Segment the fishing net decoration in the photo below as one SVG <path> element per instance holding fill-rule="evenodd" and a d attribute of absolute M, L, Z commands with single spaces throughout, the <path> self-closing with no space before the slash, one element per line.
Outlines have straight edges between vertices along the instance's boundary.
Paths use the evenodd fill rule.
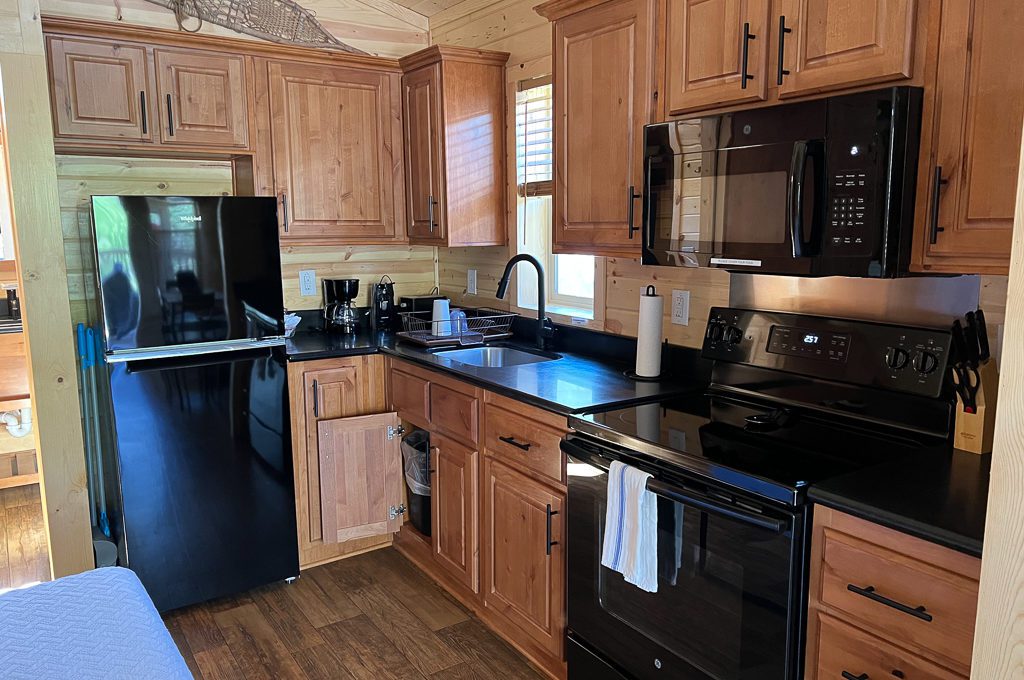
<path fill-rule="evenodd" d="M 289 0 L 148 0 L 172 10 L 181 29 L 190 32 L 197 32 L 205 21 L 243 33 L 278 43 L 337 50 L 355 54 L 367 53 L 343 43 L 325 29 L 317 20 L 314 13 Z"/>

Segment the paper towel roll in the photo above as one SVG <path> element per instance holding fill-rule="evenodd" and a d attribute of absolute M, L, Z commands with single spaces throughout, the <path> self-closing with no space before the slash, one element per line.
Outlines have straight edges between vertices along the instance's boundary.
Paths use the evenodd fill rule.
<path fill-rule="evenodd" d="M 661 372 L 663 298 L 657 295 L 654 285 L 649 285 L 640 299 L 636 363 L 635 373 L 641 377 L 658 377 Z"/>
<path fill-rule="evenodd" d="M 431 334 L 435 336 L 450 336 L 451 332 L 450 311 L 448 298 L 434 300 L 432 310 L 432 329 Z"/>

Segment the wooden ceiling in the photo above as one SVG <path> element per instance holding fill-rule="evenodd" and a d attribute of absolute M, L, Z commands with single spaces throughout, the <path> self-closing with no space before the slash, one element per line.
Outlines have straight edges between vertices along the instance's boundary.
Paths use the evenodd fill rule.
<path fill-rule="evenodd" d="M 394 2 L 428 18 L 463 2 L 475 5 L 488 4 L 469 0 L 394 0 Z"/>

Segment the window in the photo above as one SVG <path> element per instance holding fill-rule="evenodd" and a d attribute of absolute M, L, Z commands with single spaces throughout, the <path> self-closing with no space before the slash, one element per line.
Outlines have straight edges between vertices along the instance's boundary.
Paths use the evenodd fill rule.
<path fill-rule="evenodd" d="M 552 313 L 593 319 L 595 270 L 595 257 L 585 255 L 555 255 L 551 254 L 553 165 L 553 89 L 550 76 L 520 82 L 516 97 L 517 243 L 517 252 L 534 254 L 544 265 L 546 273 L 546 300 Z M 517 305 L 525 307 L 537 307 L 536 279 L 531 276 L 517 276 Z"/>

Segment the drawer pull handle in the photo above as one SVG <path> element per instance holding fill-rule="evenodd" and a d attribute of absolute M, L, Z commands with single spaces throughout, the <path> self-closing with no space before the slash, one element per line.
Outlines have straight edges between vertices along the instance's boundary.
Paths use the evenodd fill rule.
<path fill-rule="evenodd" d="M 859 675 L 855 675 L 845 670 L 841 673 L 843 680 L 869 680 L 869 676 L 866 672 Z"/>
<path fill-rule="evenodd" d="M 501 441 L 516 447 L 524 451 L 529 451 L 532 445 L 528 443 L 523 443 L 519 442 L 512 436 L 500 436 L 497 438 Z"/>
<path fill-rule="evenodd" d="M 552 517 L 560 513 L 552 508 L 552 504 L 546 504 L 546 555 L 549 556 L 552 554 L 552 547 L 559 544 L 558 542 L 552 540 Z"/>
<path fill-rule="evenodd" d="M 925 606 L 912 607 L 878 594 L 873 586 L 861 587 L 849 583 L 847 587 L 849 591 L 867 598 L 884 605 L 920 619 L 926 622 L 930 622 L 934 619 L 931 614 L 927 613 Z"/>

